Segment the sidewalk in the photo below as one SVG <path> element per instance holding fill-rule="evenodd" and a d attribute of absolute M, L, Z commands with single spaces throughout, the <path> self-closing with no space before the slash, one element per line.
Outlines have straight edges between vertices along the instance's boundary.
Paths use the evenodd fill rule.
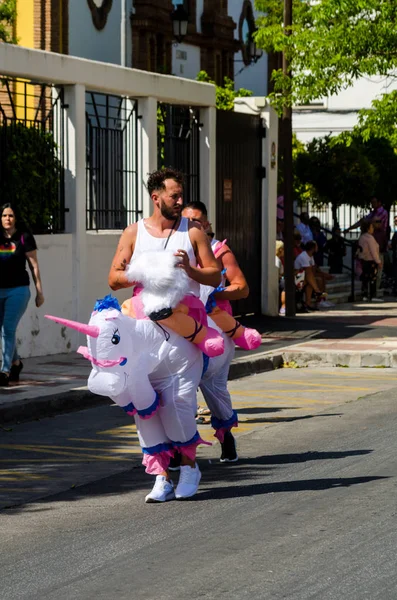
<path fill-rule="evenodd" d="M 243 318 L 243 323 L 259 330 L 262 334 L 262 345 L 257 350 L 249 352 L 238 350 L 230 368 L 230 380 L 281 367 L 284 361 L 295 366 L 304 366 L 397 367 L 397 299 L 391 299 L 379 304 L 363 303 L 340 305 L 322 312 L 298 315 L 294 318 L 255 316 Z M 0 424 L 46 417 L 62 412 L 67 412 L 110 402 L 107 398 L 91 394 L 86 385 L 91 366 L 87 360 L 73 353 L 25 359 L 20 383 L 6 388 L 0 388 Z"/>

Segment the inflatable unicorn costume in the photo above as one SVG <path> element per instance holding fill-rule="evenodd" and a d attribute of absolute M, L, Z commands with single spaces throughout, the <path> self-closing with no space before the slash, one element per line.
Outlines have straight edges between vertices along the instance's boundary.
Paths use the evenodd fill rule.
<path fill-rule="evenodd" d="M 129 415 L 134 417 L 147 473 L 158 476 L 156 482 L 168 469 L 170 458 L 178 451 L 191 461 L 195 460 L 197 445 L 205 443 L 198 433 L 195 418 L 197 404 L 196 393 L 204 374 L 203 384 L 211 387 L 209 376 L 228 368 L 231 352 L 234 348 L 233 342 L 210 321 L 204 324 L 206 350 L 216 354 L 206 376 L 204 372 L 204 356 L 199 344 L 192 343 L 168 327 L 149 319 L 146 315 L 176 307 L 185 296 L 187 275 L 183 270 L 175 268 L 176 257 L 170 252 L 148 253 L 142 263 L 134 266 L 133 277 L 136 282 L 140 278 L 145 285 L 139 297 L 140 302 L 136 304 L 142 318 L 132 318 L 123 313 L 116 299 L 108 296 L 96 302 L 88 325 L 62 318 L 46 315 L 49 319 L 87 334 L 87 346 L 78 348 L 78 352 L 91 361 L 92 367 L 87 386 L 94 393 L 109 397 Z M 166 499 L 189 497 L 197 491 L 200 473 L 196 464 L 196 468 L 182 467 L 180 480 L 175 492 L 171 489 Z M 226 415 L 225 420 L 220 420 L 217 427 L 218 438 L 222 440 L 222 431 L 237 424 L 237 417 L 232 409 L 230 399 L 221 398 L 220 415 Z M 145 501 L 153 501 L 150 493 Z M 193 321 L 186 322 L 190 328 Z M 153 264 L 158 272 L 155 276 Z M 216 414 L 217 405 L 212 407 Z M 186 475 L 188 469 L 191 481 Z M 137 273 L 142 266 L 143 272 Z M 189 315 L 180 313 L 190 319 Z"/>

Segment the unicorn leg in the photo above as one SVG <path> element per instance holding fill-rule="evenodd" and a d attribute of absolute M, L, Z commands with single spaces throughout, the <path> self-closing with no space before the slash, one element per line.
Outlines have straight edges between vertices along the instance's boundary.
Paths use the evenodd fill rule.
<path fill-rule="evenodd" d="M 176 373 L 168 383 L 167 387 L 161 390 L 162 403 L 158 413 L 167 436 L 175 449 L 180 451 L 182 455 L 187 457 L 191 461 L 195 460 L 197 446 L 201 444 L 209 444 L 201 439 L 198 432 L 195 417 L 197 406 L 197 399 L 196 395 L 200 380 L 203 367 L 201 355 L 199 359 L 178 373 Z"/>
<path fill-rule="evenodd" d="M 249 328 L 242 326 L 236 319 L 235 326 L 230 330 L 225 332 L 234 342 L 235 344 L 243 349 L 249 350 L 254 349 L 260 346 L 262 340 L 259 332 L 255 329 Z"/>
<path fill-rule="evenodd" d="M 160 475 L 168 470 L 169 463 L 175 452 L 171 443 L 165 432 L 162 422 L 158 414 L 156 414 L 149 420 L 142 419 L 137 415 L 134 417 L 140 443 L 143 453 L 143 459 L 142 463 L 146 468 L 147 473 L 153 475 Z"/>
<path fill-rule="evenodd" d="M 167 312 L 163 311 L 150 315 L 150 318 L 163 326 L 167 327 L 180 335 L 190 342 L 194 343 L 201 351 L 211 357 L 218 356 L 222 354 L 224 350 L 224 342 L 222 336 L 214 329 L 200 323 L 190 316 L 179 311 L 174 312 L 170 309 L 166 309 Z"/>

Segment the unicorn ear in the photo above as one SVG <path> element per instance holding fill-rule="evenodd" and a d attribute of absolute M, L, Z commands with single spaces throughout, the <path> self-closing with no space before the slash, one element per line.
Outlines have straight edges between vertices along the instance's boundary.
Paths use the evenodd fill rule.
<path fill-rule="evenodd" d="M 108 312 L 107 311 L 105 318 L 106 321 L 120 318 L 121 314 L 122 314 L 120 311 L 116 310 L 112 310 Z"/>

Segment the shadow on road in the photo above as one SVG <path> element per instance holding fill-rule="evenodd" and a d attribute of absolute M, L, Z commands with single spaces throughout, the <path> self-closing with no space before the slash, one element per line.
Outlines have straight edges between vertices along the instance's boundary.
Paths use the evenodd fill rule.
<path fill-rule="evenodd" d="M 385 476 L 368 476 L 364 477 L 338 478 L 302 480 L 287 482 L 280 482 L 233 486 L 229 486 L 210 489 L 197 494 L 191 501 L 219 500 L 224 499 L 286 492 L 315 491 L 333 489 L 339 487 L 349 487 L 351 486 L 389 478 Z"/>
<path fill-rule="evenodd" d="M 370 449 L 359 450 L 318 452 L 308 452 L 292 454 L 270 455 L 262 456 L 254 458 L 240 458 L 238 464 L 241 465 L 260 464 L 267 465 L 281 464 L 300 463 L 317 460 L 342 459 L 353 456 L 361 456 L 368 455 L 374 451 Z"/>

